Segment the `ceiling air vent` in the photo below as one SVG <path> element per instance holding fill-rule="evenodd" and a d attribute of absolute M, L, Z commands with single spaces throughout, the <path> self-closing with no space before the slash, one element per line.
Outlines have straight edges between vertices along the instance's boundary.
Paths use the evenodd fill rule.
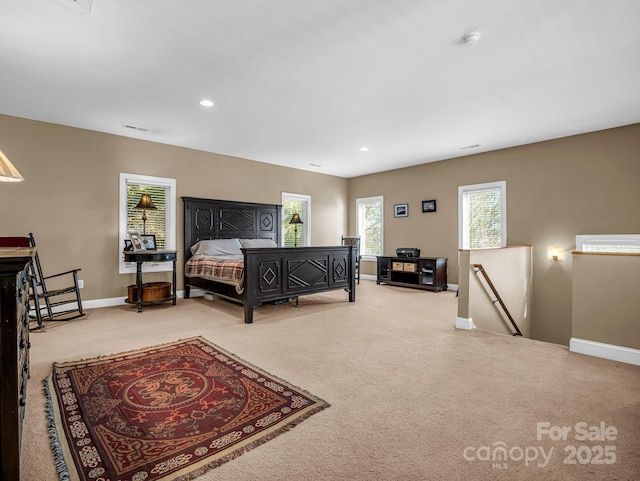
<path fill-rule="evenodd" d="M 124 127 L 128 129 L 140 131 L 144 132 L 148 132 L 149 130 L 149 129 L 141 127 L 133 126 L 134 125 L 123 124 L 123 128 Z"/>

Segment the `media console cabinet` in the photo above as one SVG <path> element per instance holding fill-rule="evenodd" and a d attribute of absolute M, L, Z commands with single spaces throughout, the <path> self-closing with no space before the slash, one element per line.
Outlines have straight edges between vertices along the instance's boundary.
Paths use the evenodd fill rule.
<path fill-rule="evenodd" d="M 416 258 L 388 256 L 377 256 L 377 276 L 376 280 L 377 284 L 385 283 L 386 284 L 414 288 L 436 291 L 447 290 L 447 258 L 439 257 L 422 257 Z"/>

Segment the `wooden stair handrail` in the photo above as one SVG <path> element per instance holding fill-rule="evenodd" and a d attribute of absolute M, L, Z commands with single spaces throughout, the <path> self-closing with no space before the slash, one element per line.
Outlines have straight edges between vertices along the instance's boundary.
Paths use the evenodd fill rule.
<path fill-rule="evenodd" d="M 520 330 L 500 296 L 491 280 L 488 275 L 482 264 L 473 264 L 474 269 L 476 274 L 480 271 L 482 273 L 489 286 L 496 297 L 496 300 L 492 302 L 495 306 L 495 302 L 499 302 L 510 321 L 516 332 L 512 334 L 515 336 L 523 336 Z"/>

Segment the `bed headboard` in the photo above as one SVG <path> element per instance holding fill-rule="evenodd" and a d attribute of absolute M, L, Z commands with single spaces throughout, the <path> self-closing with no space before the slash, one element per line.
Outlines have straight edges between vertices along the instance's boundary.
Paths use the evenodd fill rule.
<path fill-rule="evenodd" d="M 267 204 L 187 197 L 182 197 L 184 204 L 184 258 L 186 262 L 191 256 L 190 247 L 200 240 L 232 238 L 256 238 L 273 240 L 280 246 L 282 215 L 282 206 L 277 204 Z"/>

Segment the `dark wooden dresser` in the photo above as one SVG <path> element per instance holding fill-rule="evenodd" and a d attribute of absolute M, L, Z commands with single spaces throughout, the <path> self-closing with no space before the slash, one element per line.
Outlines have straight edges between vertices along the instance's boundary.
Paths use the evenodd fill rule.
<path fill-rule="evenodd" d="M 23 247 L 13 248 L 2 247 L 0 251 L 0 481 L 16 481 L 20 479 L 20 451 L 22 431 L 26 400 L 27 381 L 29 373 L 29 329 L 28 306 L 29 286 L 28 267 L 36 249 Z"/>

